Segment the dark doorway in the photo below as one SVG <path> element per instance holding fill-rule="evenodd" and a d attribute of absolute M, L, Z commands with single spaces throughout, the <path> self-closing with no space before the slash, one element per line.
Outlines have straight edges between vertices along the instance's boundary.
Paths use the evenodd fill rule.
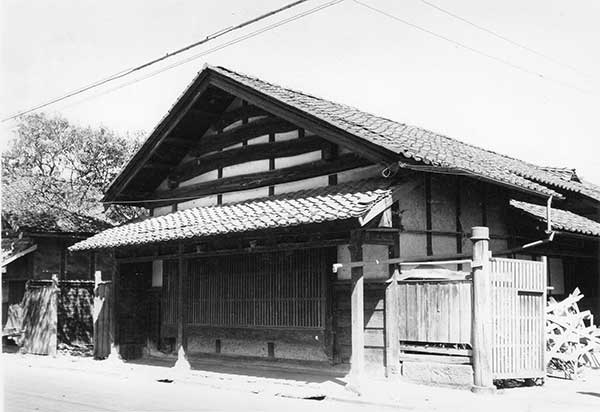
<path fill-rule="evenodd" d="M 117 300 L 118 333 L 121 355 L 126 359 L 134 359 L 142 356 L 142 351 L 148 337 L 151 311 L 149 307 L 150 300 L 148 291 L 151 287 L 152 271 L 152 262 L 120 264 L 119 272 Z"/>

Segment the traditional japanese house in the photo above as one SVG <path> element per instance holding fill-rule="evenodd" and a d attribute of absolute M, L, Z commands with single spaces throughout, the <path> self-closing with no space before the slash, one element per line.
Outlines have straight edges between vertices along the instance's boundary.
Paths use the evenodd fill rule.
<path fill-rule="evenodd" d="M 27 280 L 50 280 L 54 274 L 61 280 L 80 280 L 93 279 L 94 266 L 103 270 L 107 277 L 111 278 L 111 269 L 114 265 L 111 255 L 101 254 L 90 261 L 90 254 L 69 255 L 67 248 L 80 241 L 113 226 L 105 221 L 95 217 L 87 216 L 69 211 L 29 204 L 23 204 L 20 200 L 27 197 L 15 191 L 25 191 L 24 187 L 16 181 L 7 186 L 3 186 L 2 201 L 2 299 L 3 307 L 2 326 L 5 325 L 8 305 L 20 303 L 24 296 Z"/>
<path fill-rule="evenodd" d="M 419 260 L 471 254 L 470 229 L 475 226 L 489 226 L 491 251 L 498 256 L 550 257 L 550 281 L 555 293 L 565 293 L 576 284 L 589 297 L 588 307 L 599 310 L 599 188 L 578 178 L 574 171 L 537 166 L 416 127 L 403 124 L 220 67 L 205 67 L 180 97 L 106 192 L 103 202 L 147 207 L 153 214 L 147 220 L 110 229 L 69 247 L 72 252 L 111 250 L 119 263 L 114 279 L 116 322 L 115 339 L 125 357 L 139 356 L 147 344 L 166 351 L 183 347 L 188 357 L 206 354 L 232 355 L 338 363 L 351 358 L 351 291 L 357 284 L 351 271 L 365 279 L 365 358 L 369 364 L 384 363 L 384 309 L 376 292 L 390 275 L 388 265 L 370 266 L 358 271 L 342 265 L 351 261 L 375 261 L 397 256 Z M 331 270 L 334 263 L 343 263 L 336 274 Z"/>

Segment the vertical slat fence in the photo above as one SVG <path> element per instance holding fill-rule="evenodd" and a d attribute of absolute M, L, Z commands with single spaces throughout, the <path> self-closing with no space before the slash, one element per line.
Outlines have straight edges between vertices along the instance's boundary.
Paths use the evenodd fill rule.
<path fill-rule="evenodd" d="M 493 362 L 492 368 L 495 379 L 527 378 L 543 377 L 545 373 L 545 365 L 544 361 L 545 349 L 544 333 L 545 325 L 546 276 L 545 264 L 540 262 L 501 258 L 493 258 L 491 262 L 493 334 L 492 358 Z"/>

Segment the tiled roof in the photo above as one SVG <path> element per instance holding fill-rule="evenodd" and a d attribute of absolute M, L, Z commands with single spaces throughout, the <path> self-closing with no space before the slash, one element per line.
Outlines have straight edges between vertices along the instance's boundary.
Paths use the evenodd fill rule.
<path fill-rule="evenodd" d="M 211 70 L 328 123 L 340 129 L 406 157 L 434 167 L 452 169 L 458 172 L 467 172 L 496 181 L 535 191 L 548 195 L 556 195 L 556 188 L 590 195 L 581 183 L 572 181 L 569 174 L 558 173 L 556 168 L 546 168 L 480 148 L 422 128 L 401 123 L 367 113 L 349 106 L 333 102 L 308 94 L 269 83 L 254 77 L 238 73 L 222 67 L 209 66 L 206 70 Z"/>
<path fill-rule="evenodd" d="M 1 252 L 2 266 L 4 266 L 15 258 L 17 255 L 28 251 L 26 250 L 31 249 L 34 243 L 31 239 L 27 238 L 1 238 Z"/>
<path fill-rule="evenodd" d="M 334 186 L 323 187 L 227 205 L 192 208 L 107 230 L 69 247 L 70 251 L 107 248 L 198 238 L 206 236 L 294 226 L 363 217 L 377 202 L 390 195 L 390 180 L 378 179 L 370 179 L 356 182 Z"/>
<path fill-rule="evenodd" d="M 552 208 L 551 215 L 551 223 L 552 229 L 587 235 L 600 237 L 600 223 L 568 211 Z M 515 200 L 511 200 L 510 205 L 523 211 L 541 221 L 547 222 L 546 215 L 546 206 L 538 205 Z"/>

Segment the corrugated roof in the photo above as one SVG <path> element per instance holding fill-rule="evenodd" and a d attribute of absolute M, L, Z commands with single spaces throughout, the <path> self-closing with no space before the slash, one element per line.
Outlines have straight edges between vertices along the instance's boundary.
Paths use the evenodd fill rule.
<path fill-rule="evenodd" d="M 600 237 L 600 223 L 576 214 L 572 212 L 559 209 L 552 208 L 551 215 L 551 223 L 552 229 L 570 232 L 580 234 Z M 510 205 L 518 209 L 523 211 L 541 221 L 547 222 L 546 213 L 546 206 L 533 204 L 515 200 L 511 200 Z"/>
<path fill-rule="evenodd" d="M 370 179 L 336 186 L 328 186 L 243 202 L 219 206 L 197 207 L 106 230 L 70 247 L 70 251 L 119 247 L 197 238 L 208 236 L 294 226 L 363 217 L 375 204 L 391 194 L 390 181 L 382 179 Z"/>

